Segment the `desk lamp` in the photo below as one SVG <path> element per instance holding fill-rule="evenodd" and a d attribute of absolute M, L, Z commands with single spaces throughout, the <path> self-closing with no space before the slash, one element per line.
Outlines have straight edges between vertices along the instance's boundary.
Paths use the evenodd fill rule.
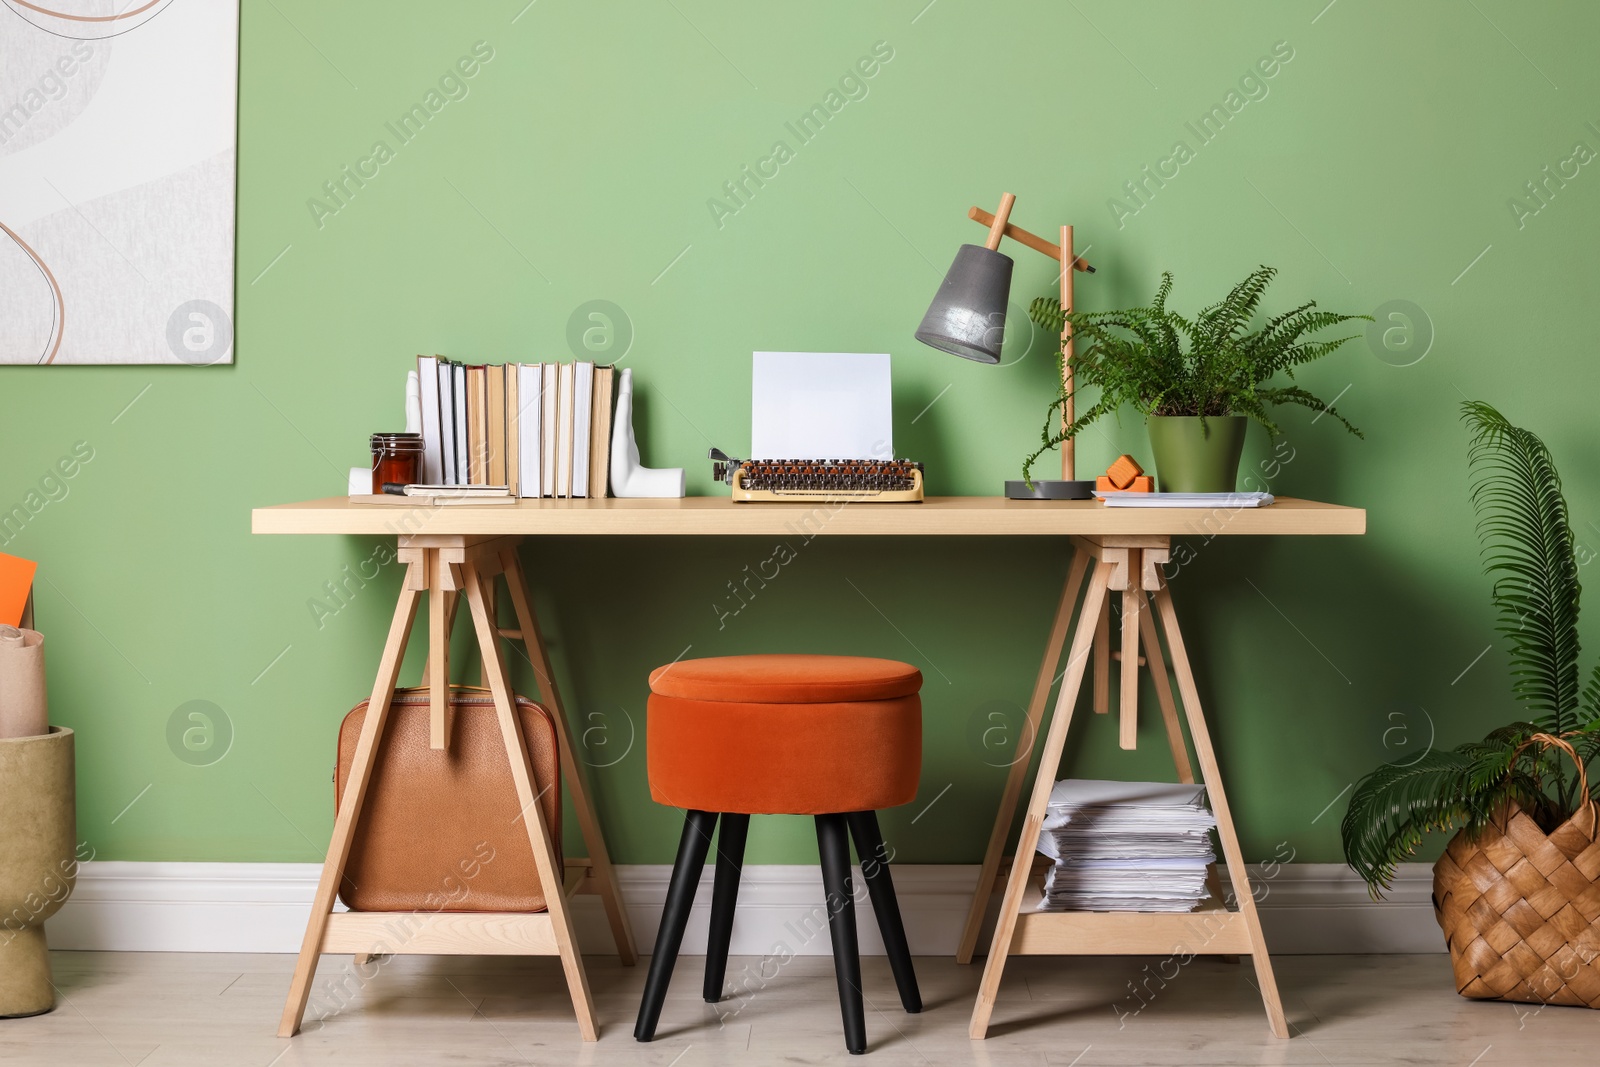
<path fill-rule="evenodd" d="M 1062 226 L 1059 246 L 1007 222 L 1016 197 L 1005 192 L 995 215 L 973 206 L 968 217 L 990 228 L 985 245 L 963 244 L 915 334 L 916 339 L 942 351 L 990 365 L 1000 362 L 1013 260 L 997 250 L 1002 237 L 1009 237 L 1060 262 L 1060 300 L 1064 312 L 1073 309 L 1073 271 L 1094 272 L 1094 268 L 1073 252 L 1073 227 Z M 1011 499 L 1091 499 L 1094 495 L 1094 481 L 1075 479 L 1074 441 L 1069 438 L 1062 443 L 1062 480 L 1035 480 L 1031 490 L 1023 480 L 1007 480 L 1004 494 Z M 1062 379 L 1063 392 L 1062 425 L 1064 430 L 1075 419 L 1071 364 L 1073 343 L 1070 323 L 1064 323 L 1061 338 L 1063 348 Z"/>

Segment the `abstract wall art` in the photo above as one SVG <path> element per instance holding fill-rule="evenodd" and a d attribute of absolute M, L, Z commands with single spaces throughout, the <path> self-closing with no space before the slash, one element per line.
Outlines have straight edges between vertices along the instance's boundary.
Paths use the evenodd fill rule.
<path fill-rule="evenodd" d="M 0 363 L 40 365 L 95 364 L 224 364 L 233 362 L 233 317 L 238 26 L 238 0 L 0 0 Z"/>

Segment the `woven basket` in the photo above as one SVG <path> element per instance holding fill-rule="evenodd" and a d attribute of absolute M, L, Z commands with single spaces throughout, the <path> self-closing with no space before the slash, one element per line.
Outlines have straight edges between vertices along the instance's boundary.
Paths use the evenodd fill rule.
<path fill-rule="evenodd" d="M 1585 798 L 1573 816 L 1547 836 L 1531 816 L 1512 804 L 1475 838 L 1458 832 L 1434 866 L 1433 900 L 1436 917 L 1446 937 L 1458 992 L 1468 998 L 1600 1008 L 1600 844 L 1596 840 L 1596 809 L 1588 794 L 1583 766 L 1566 740 L 1538 733 L 1529 742 L 1561 749 L 1578 765 L 1580 795 Z"/>

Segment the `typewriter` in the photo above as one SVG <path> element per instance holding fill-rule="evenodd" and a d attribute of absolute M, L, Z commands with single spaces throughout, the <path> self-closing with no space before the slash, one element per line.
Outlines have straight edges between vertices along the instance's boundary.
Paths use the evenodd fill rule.
<path fill-rule="evenodd" d="M 803 502 L 840 500 L 885 503 L 923 501 L 923 464 L 904 460 L 742 460 L 731 457 L 715 447 L 709 451 L 715 480 L 729 484 L 733 502 Z"/>

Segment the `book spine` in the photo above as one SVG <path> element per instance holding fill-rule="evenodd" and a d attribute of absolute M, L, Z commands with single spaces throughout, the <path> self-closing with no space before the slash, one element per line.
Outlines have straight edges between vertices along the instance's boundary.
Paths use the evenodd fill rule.
<path fill-rule="evenodd" d="M 604 498 L 608 496 L 610 441 L 614 380 L 614 366 L 596 367 L 592 415 L 591 419 L 592 435 L 589 489 L 591 498 Z"/>
<path fill-rule="evenodd" d="M 519 441 L 521 482 L 519 489 L 520 496 L 536 498 L 541 496 L 542 461 L 539 454 L 542 435 L 542 372 L 537 364 L 522 364 L 518 366 L 520 412 L 519 417 Z"/>
<path fill-rule="evenodd" d="M 558 371 L 558 426 L 556 484 L 557 496 L 570 499 L 572 491 L 572 475 L 574 408 L 574 364 L 560 364 Z"/>
<path fill-rule="evenodd" d="M 466 367 L 459 363 L 452 363 L 453 393 L 456 433 L 456 472 L 453 480 L 457 484 L 469 484 L 469 452 L 468 437 L 469 421 L 467 413 Z"/>
<path fill-rule="evenodd" d="M 556 364 L 541 364 L 541 371 L 543 387 L 541 396 L 542 408 L 542 496 L 554 498 L 556 483 L 555 477 L 556 465 L 558 371 Z"/>
<path fill-rule="evenodd" d="M 511 495 L 517 495 L 519 490 L 520 460 L 520 447 L 519 428 L 520 414 L 518 402 L 518 368 L 516 364 L 506 364 L 502 369 L 505 394 L 504 412 L 505 426 L 505 441 L 504 445 L 506 484 Z"/>
<path fill-rule="evenodd" d="M 586 499 L 589 495 L 589 481 L 591 454 L 594 375 L 595 367 L 593 363 L 585 361 L 574 364 L 574 395 L 572 481 L 572 497 Z"/>
<path fill-rule="evenodd" d="M 424 445 L 421 480 L 428 483 L 438 483 L 442 471 L 441 411 L 438 392 L 439 378 L 436 358 L 418 354 L 417 359 L 417 369 L 419 384 L 419 403 L 421 408 Z"/>
<path fill-rule="evenodd" d="M 506 441 L 505 372 L 504 365 L 486 365 L 485 370 L 485 425 L 486 429 L 485 466 L 486 485 L 506 485 Z"/>
<path fill-rule="evenodd" d="M 488 433 L 486 413 L 487 400 L 486 393 L 487 380 L 486 367 L 477 365 L 467 368 L 468 390 L 468 453 L 469 457 L 468 476 L 469 484 L 482 485 L 487 484 L 487 451 Z"/>

